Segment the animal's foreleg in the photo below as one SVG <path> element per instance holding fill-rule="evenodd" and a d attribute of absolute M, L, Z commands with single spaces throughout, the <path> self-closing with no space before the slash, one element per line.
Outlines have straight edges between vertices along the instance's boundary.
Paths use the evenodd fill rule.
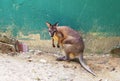
<path fill-rule="evenodd" d="M 60 46 L 61 40 L 59 38 L 57 45 L 58 48 L 60 48 Z"/>
<path fill-rule="evenodd" d="M 54 40 L 52 37 L 52 46 L 55 47 Z"/>
<path fill-rule="evenodd" d="M 55 47 L 54 40 L 52 37 L 52 46 Z"/>

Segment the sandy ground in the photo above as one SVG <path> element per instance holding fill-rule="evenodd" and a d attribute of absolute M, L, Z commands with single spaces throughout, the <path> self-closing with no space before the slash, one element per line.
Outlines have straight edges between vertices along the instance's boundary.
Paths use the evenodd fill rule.
<path fill-rule="evenodd" d="M 58 57 L 54 54 L 38 52 L 36 53 L 30 52 L 32 53 L 23 53 L 13 56 L 8 55 L 4 54 L 0 54 L 0 81 L 120 81 L 120 58 L 111 57 L 108 55 L 86 55 L 85 58 L 87 63 L 94 71 L 97 75 L 96 77 L 94 76 L 93 76 L 81 67 L 79 63 L 75 62 L 66 62 L 64 61 L 60 62 L 56 61 L 56 57 Z"/>

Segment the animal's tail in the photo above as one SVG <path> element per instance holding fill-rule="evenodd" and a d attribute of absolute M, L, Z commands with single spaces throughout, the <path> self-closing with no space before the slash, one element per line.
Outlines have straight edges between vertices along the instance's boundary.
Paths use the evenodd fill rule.
<path fill-rule="evenodd" d="M 79 61 L 83 68 L 93 75 L 96 76 L 96 74 L 89 68 L 90 67 L 86 65 L 83 59 L 83 54 L 80 54 L 79 59 Z"/>

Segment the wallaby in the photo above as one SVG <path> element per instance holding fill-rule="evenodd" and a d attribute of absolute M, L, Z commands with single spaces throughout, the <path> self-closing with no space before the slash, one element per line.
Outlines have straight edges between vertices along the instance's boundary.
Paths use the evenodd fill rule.
<path fill-rule="evenodd" d="M 57 47 L 59 47 L 61 45 L 65 53 L 65 55 L 66 56 L 57 58 L 57 60 L 62 61 L 68 60 L 68 61 L 72 59 L 70 56 L 73 55 L 74 57 L 75 59 L 75 57 L 79 58 L 79 61 L 80 63 L 83 67 L 85 69 L 93 75 L 96 76 L 94 72 L 85 64 L 83 57 L 84 47 L 84 43 L 82 38 L 77 31 L 74 30 L 67 26 L 58 26 L 58 23 L 53 24 L 53 25 L 47 22 L 46 23 L 47 27 L 48 25 L 48 30 L 50 35 L 52 38 L 52 43 L 53 47 L 55 47 L 54 42 L 55 39 L 58 43 L 57 42 Z"/>

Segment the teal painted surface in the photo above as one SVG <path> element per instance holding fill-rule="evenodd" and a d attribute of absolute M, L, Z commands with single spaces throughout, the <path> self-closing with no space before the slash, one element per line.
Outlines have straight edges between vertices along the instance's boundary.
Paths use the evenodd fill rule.
<path fill-rule="evenodd" d="M 61 25 L 66 25 L 70 26 L 74 29 L 83 31 L 84 32 L 102 32 L 107 34 L 108 35 L 120 36 L 120 0 L 0 0 L 0 30 L 5 32 L 8 27 L 12 29 L 14 35 L 16 36 L 19 31 L 21 31 L 25 34 L 36 33 L 40 33 L 44 38 L 48 37 L 46 35 L 48 34 L 46 30 L 47 28 L 47 26 L 45 24 L 46 21 L 48 21 L 52 23 L 54 23 L 58 21 L 60 24 Z"/>

